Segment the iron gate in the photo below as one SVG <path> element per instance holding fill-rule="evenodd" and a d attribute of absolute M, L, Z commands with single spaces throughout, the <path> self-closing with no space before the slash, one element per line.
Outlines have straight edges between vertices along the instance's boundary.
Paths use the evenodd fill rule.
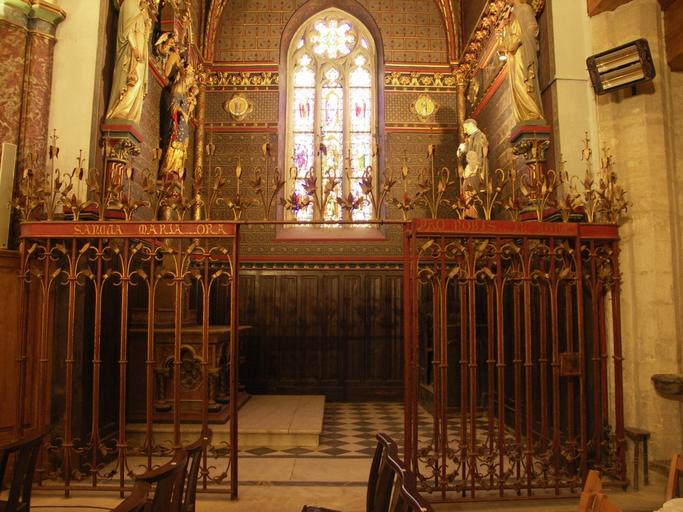
<path fill-rule="evenodd" d="M 422 489 L 438 500 L 510 499 L 561 495 L 578 488 L 588 467 L 598 467 L 620 482 L 625 482 L 617 227 L 585 224 L 423 219 L 409 222 L 404 229 L 404 268 L 405 460 L 417 473 Z M 229 416 L 229 430 L 219 434 L 204 455 L 200 481 L 203 491 L 237 493 L 237 394 L 239 222 L 78 222 L 25 222 L 21 229 L 21 340 L 19 396 L 24 396 L 30 381 L 38 381 L 35 417 L 19 399 L 20 430 L 34 416 L 38 425 L 52 424 L 56 434 L 49 439 L 39 470 L 43 487 L 124 491 L 131 486 L 130 472 L 150 468 L 197 433 L 211 427 L 212 414 Z M 217 293 L 224 294 L 230 310 L 216 318 L 209 306 Z M 143 369 L 144 382 L 130 381 L 134 365 Z M 90 390 L 80 390 L 79 379 L 91 382 Z M 169 336 L 166 344 L 157 342 L 163 331 Z M 225 340 L 215 337 L 223 325 Z M 188 342 L 189 333 L 196 332 L 196 342 Z"/>
<path fill-rule="evenodd" d="M 442 501 L 554 496 L 579 488 L 588 468 L 598 468 L 625 484 L 622 370 L 619 299 L 618 232 L 616 226 L 577 224 L 527 223 L 443 220 L 415 220 L 405 231 L 405 356 L 406 458 L 416 472 L 422 489 Z"/>
<path fill-rule="evenodd" d="M 185 442 L 191 442 L 209 427 L 211 413 L 229 417 L 229 430 L 215 431 L 213 445 L 204 453 L 200 476 L 202 491 L 237 493 L 237 437 L 238 251 L 238 224 L 226 222 L 28 222 L 21 225 L 20 320 L 21 347 L 18 409 L 19 433 L 34 417 L 39 426 L 53 425 L 38 470 L 42 486 L 63 488 L 67 496 L 72 489 L 123 490 L 132 486 L 131 473 L 151 468 Z M 229 309 L 221 318 L 228 326 L 211 317 L 210 300 L 217 294 L 225 294 Z M 29 381 L 39 383 L 33 401 L 25 397 Z M 27 411 L 24 403 L 35 404 L 35 412 Z M 89 391 L 79 384 L 92 382 Z M 165 343 L 160 342 L 161 333 L 166 333 Z"/>

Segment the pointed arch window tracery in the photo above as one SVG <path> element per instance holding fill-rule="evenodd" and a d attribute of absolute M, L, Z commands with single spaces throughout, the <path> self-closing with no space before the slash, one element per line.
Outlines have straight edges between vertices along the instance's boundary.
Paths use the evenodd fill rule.
<path fill-rule="evenodd" d="M 301 221 L 319 220 L 332 221 L 343 221 L 343 210 L 337 199 L 351 194 L 358 199 L 364 197 L 361 181 L 365 173 L 376 169 L 373 152 L 377 120 L 376 54 L 373 40 L 365 26 L 353 17 L 337 9 L 329 9 L 311 18 L 300 27 L 290 45 L 288 56 L 289 77 L 287 95 L 288 122 L 286 136 L 286 153 L 289 157 L 290 170 L 287 182 L 287 197 L 305 198 L 313 185 L 317 188 L 318 195 L 323 201 L 321 212 L 316 213 L 313 204 L 292 211 L 292 218 Z M 351 213 L 354 221 L 370 220 L 375 216 L 369 200 L 363 200 L 360 207 Z"/>

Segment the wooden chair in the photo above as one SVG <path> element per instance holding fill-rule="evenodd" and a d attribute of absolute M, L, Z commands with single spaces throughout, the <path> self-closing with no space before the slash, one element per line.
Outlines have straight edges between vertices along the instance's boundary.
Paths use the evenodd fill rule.
<path fill-rule="evenodd" d="M 197 441 L 178 450 L 171 461 L 157 469 L 148 471 L 143 474 L 135 476 L 135 484 L 132 494 L 117 506 L 113 512 L 194 512 L 196 500 L 196 490 L 200 466 L 204 448 L 209 445 L 212 437 L 212 430 L 207 430 Z M 148 492 L 155 485 L 154 498 L 147 500 Z"/>
<path fill-rule="evenodd" d="M 397 449 L 395 444 L 388 447 L 387 456 L 387 462 L 392 471 L 396 475 L 394 488 L 388 512 L 433 512 L 433 508 L 417 491 L 415 474 L 411 471 L 405 468 L 399 459 Z"/>
<path fill-rule="evenodd" d="M 212 431 L 209 429 L 195 442 L 184 447 L 188 459 L 185 480 L 185 485 L 183 485 L 180 510 L 182 512 L 195 512 L 196 492 L 200 467 L 203 453 L 205 448 L 210 444 L 212 437 Z"/>
<path fill-rule="evenodd" d="M 378 432 L 376 436 L 378 442 L 373 457 L 369 474 L 366 501 L 366 512 L 427 512 L 433 510 L 427 505 L 423 508 L 424 501 L 415 490 L 415 480 L 413 474 L 403 469 L 398 459 L 398 450 L 394 441 L 387 435 Z M 332 509 L 307 505 L 303 507 L 302 512 L 339 512 Z M 404 508 L 409 506 L 418 508 Z M 400 483 L 395 487 L 396 482 Z"/>
<path fill-rule="evenodd" d="M 366 512 L 386 512 L 389 506 L 394 478 L 394 473 L 387 462 L 386 458 L 389 447 L 392 446 L 396 449 L 395 443 L 386 435 L 379 433 L 376 437 L 378 442 L 373 457 L 368 479 L 368 485 L 366 499 Z M 301 512 L 340 512 L 333 509 L 315 506 L 305 505 Z"/>
<path fill-rule="evenodd" d="M 578 512 L 622 512 L 621 509 L 608 500 L 607 496 L 602 493 L 602 485 L 598 471 L 590 470 L 586 479 L 579 503 Z"/>
<path fill-rule="evenodd" d="M 388 459 L 390 453 L 397 454 L 397 447 L 394 441 L 388 436 L 379 432 L 376 436 L 378 443 L 374 454 L 368 481 L 368 486 L 366 502 L 366 512 L 383 512 L 387 510 L 390 504 L 393 485 L 395 480 L 396 474 Z"/>
<path fill-rule="evenodd" d="M 6 471 L 9 466 L 11 456 L 13 455 L 13 471 L 9 488 L 8 499 L 0 502 L 0 512 L 18 512 L 29 511 L 33 479 L 39 452 L 45 433 L 43 432 L 37 436 L 19 441 L 0 447 L 0 483 L 4 481 Z"/>
<path fill-rule="evenodd" d="M 115 508 L 113 512 L 180 512 L 182 489 L 187 462 L 187 456 L 184 450 L 177 450 L 173 459 L 160 467 L 135 476 L 135 482 L 132 494 Z M 154 486 L 154 495 L 152 499 L 148 499 L 149 490 Z"/>
<path fill-rule="evenodd" d="M 138 480 L 135 484 L 131 495 L 118 505 L 112 512 L 144 512 L 147 502 L 148 493 L 150 488 L 150 484 L 143 480 Z"/>
<path fill-rule="evenodd" d="M 665 500 L 667 501 L 677 497 L 681 497 L 680 490 L 680 481 L 681 473 L 683 470 L 683 457 L 679 454 L 674 454 L 671 461 L 667 483 L 665 493 Z"/>

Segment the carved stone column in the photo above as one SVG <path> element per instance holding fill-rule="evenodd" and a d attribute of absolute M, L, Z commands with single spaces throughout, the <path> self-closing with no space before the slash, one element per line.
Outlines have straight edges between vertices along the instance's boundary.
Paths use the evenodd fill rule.
<path fill-rule="evenodd" d="M 197 96 L 196 117 L 197 126 L 195 134 L 194 165 L 194 174 L 193 178 L 200 190 L 194 190 L 195 194 L 203 192 L 203 187 L 199 184 L 203 182 L 203 177 L 208 174 L 204 168 L 205 136 L 205 115 L 206 95 L 205 86 L 200 73 L 200 79 L 198 84 L 199 88 L 199 92 Z"/>
<path fill-rule="evenodd" d="M 48 140 L 48 124 L 52 81 L 53 61 L 53 50 L 56 42 L 55 35 L 57 26 L 66 16 L 63 10 L 43 0 L 34 0 L 28 15 L 28 34 L 26 48 L 20 131 L 18 149 L 18 169 L 25 167 L 27 155 L 33 155 L 35 167 L 43 170 L 47 158 Z"/>
<path fill-rule="evenodd" d="M 457 98 L 457 114 L 459 130 L 458 133 L 458 142 L 461 143 L 465 141 L 465 135 L 463 127 L 466 116 L 466 82 L 464 74 L 459 71 L 456 74 L 457 86 L 456 90 Z"/>

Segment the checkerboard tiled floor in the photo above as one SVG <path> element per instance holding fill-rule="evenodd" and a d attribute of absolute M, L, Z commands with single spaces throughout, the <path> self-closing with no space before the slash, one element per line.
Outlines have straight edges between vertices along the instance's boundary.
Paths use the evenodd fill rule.
<path fill-rule="evenodd" d="M 281 450 L 266 448 L 257 448 L 244 451 L 240 455 L 271 456 L 365 457 L 372 457 L 376 444 L 375 433 L 384 432 L 388 434 L 400 444 L 403 438 L 403 403 L 372 402 L 356 403 L 333 403 L 327 402 L 325 406 L 323 429 L 320 439 L 320 446 L 314 449 L 300 448 Z M 430 416 L 426 415 L 427 422 Z"/>
<path fill-rule="evenodd" d="M 296 448 L 280 450 L 263 447 L 245 450 L 239 453 L 243 456 L 322 457 L 372 457 L 376 444 L 376 432 L 386 433 L 396 441 L 399 446 L 403 446 L 403 404 L 391 402 L 335 403 L 327 402 L 325 406 L 323 430 L 318 449 Z M 433 417 L 425 410 L 420 408 L 418 416 L 418 424 L 420 444 L 428 444 L 433 428 Z M 449 424 L 451 435 L 457 435 L 459 423 L 457 419 L 450 419 Z M 487 429 L 486 418 L 478 418 L 478 436 Z"/>

